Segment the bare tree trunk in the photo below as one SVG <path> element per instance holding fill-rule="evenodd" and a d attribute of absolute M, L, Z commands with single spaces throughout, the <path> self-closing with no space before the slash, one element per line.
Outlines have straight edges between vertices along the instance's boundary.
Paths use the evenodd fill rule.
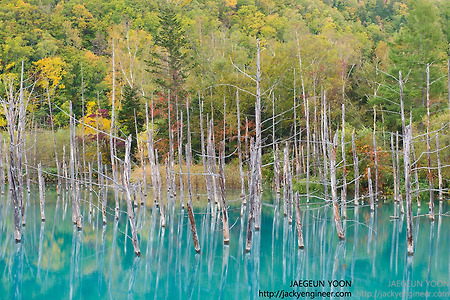
<path fill-rule="evenodd" d="M 5 168 L 4 170 L 5 164 L 4 157 L 6 157 L 6 152 L 3 146 L 5 144 L 3 139 L 4 138 L 0 136 L 0 187 L 2 196 L 4 194 L 5 178 Z"/>
<path fill-rule="evenodd" d="M 378 184 L 379 186 L 378 177 L 378 155 L 377 151 L 376 134 L 376 109 L 374 105 L 374 122 L 373 137 L 374 157 L 375 177 L 375 201 L 378 202 Z"/>
<path fill-rule="evenodd" d="M 414 167 L 411 165 L 412 170 L 414 168 L 414 172 L 416 187 L 416 193 L 415 191 L 417 203 L 419 208 L 420 208 L 420 190 L 418 172 L 418 166 L 416 160 L 415 150 L 414 146 L 414 142 L 415 141 L 411 140 L 411 145 L 412 159 L 414 163 Z"/>
<path fill-rule="evenodd" d="M 257 184 L 258 178 L 257 155 L 257 150 L 255 146 L 255 143 L 252 138 L 251 143 L 249 157 L 249 162 L 251 170 L 249 178 L 249 188 L 250 192 L 249 193 L 248 212 L 247 235 L 245 249 L 246 252 L 249 252 L 251 249 L 253 229 L 253 224 L 255 217 L 254 215 L 255 211 L 255 207 L 254 198 L 257 197 L 258 191 Z"/>
<path fill-rule="evenodd" d="M 74 117 L 72 111 L 72 102 L 70 102 L 70 161 L 70 165 L 69 163 L 72 197 L 72 220 L 74 224 L 75 224 L 80 231 L 82 229 L 80 208 L 79 203 L 79 197 L 77 188 L 78 184 L 77 182 L 75 169 L 76 163 L 76 152 L 75 154 L 76 149 Z"/>
<path fill-rule="evenodd" d="M 159 163 L 158 152 L 156 148 L 155 150 L 155 160 L 156 180 L 157 191 L 158 195 L 157 196 L 159 200 L 158 203 L 160 212 L 161 224 L 162 227 L 165 227 L 166 223 L 165 212 L 165 208 L 162 195 L 162 182 Z"/>
<path fill-rule="evenodd" d="M 24 78 L 24 61 L 22 61 L 21 73 L 20 90 L 19 98 L 17 130 L 17 144 L 15 145 L 16 149 L 17 169 L 18 181 L 19 201 L 21 208 L 22 226 L 25 226 L 25 204 L 23 198 L 23 166 L 22 162 L 23 152 L 23 143 L 25 136 L 26 110 L 26 105 L 24 97 L 24 90 L 23 86 Z"/>
<path fill-rule="evenodd" d="M 181 110 L 180 113 L 180 117 L 178 117 L 178 102 L 177 104 L 177 123 L 180 122 L 178 125 L 177 135 L 178 145 L 178 159 L 180 174 L 180 181 L 179 185 L 180 189 L 180 196 L 181 208 L 184 209 L 184 193 L 183 174 L 182 166 L 183 160 L 182 156 L 183 152 L 182 150 L 183 130 L 183 114 Z"/>
<path fill-rule="evenodd" d="M 55 133 L 54 128 L 54 124 L 52 110 L 50 98 L 50 95 L 48 87 L 48 83 L 46 81 L 47 98 L 49 106 L 50 121 L 54 148 L 55 156 L 55 160 L 57 172 L 57 192 L 58 196 L 60 194 L 61 184 L 61 175 L 62 177 L 61 171 L 61 167 L 58 159 L 58 155 L 56 141 Z"/>
<path fill-rule="evenodd" d="M 342 216 L 344 220 L 347 218 L 346 205 L 347 199 L 347 175 L 346 162 L 345 141 L 345 106 L 346 105 L 342 104 L 342 124 L 341 145 L 342 154 L 343 170 L 343 186 L 341 192 Z"/>
<path fill-rule="evenodd" d="M 40 204 L 41 220 L 44 221 L 45 221 L 45 209 L 44 211 L 45 205 L 45 198 L 44 194 L 45 190 L 45 184 L 44 179 L 42 175 L 41 163 L 39 163 L 38 166 L 38 180 L 39 186 Z"/>
<path fill-rule="evenodd" d="M 407 249 L 408 255 L 413 255 L 414 253 L 412 221 L 411 184 L 410 153 L 411 131 L 411 124 L 406 128 L 405 121 L 404 107 L 403 94 L 403 83 L 401 71 L 399 71 L 399 78 L 400 96 L 401 114 L 403 134 L 403 145 L 404 161 L 405 183 L 405 195 L 407 214 Z"/>
<path fill-rule="evenodd" d="M 427 135 L 426 139 L 427 147 L 428 172 L 429 188 L 430 201 L 429 202 L 429 218 L 434 221 L 434 193 L 433 188 L 434 188 L 432 172 L 431 154 L 430 137 L 430 110 L 429 87 L 429 64 L 427 64 L 426 71 L 426 75 L 427 79 L 426 83 L 427 85 L 426 89 L 427 109 L 427 121 L 426 125 L 427 129 Z"/>
<path fill-rule="evenodd" d="M 201 251 L 197 233 L 196 225 L 193 212 L 192 201 L 192 197 L 191 180 L 190 176 L 191 154 L 191 145 L 189 137 L 191 133 L 190 131 L 189 108 L 188 104 L 186 110 L 187 110 L 188 136 L 188 142 L 186 145 L 186 157 L 187 177 L 187 181 L 189 198 L 187 203 L 188 215 L 191 227 L 191 231 L 194 244 L 195 250 L 198 254 Z"/>
<path fill-rule="evenodd" d="M 297 31 L 296 32 L 297 44 L 300 73 L 300 76 L 302 88 L 302 93 L 304 104 L 304 108 L 305 112 L 304 113 L 306 117 L 307 145 L 306 162 L 306 195 L 307 199 L 306 202 L 309 203 L 310 201 L 310 191 L 309 193 L 310 187 L 310 142 L 311 136 L 309 116 L 309 97 L 306 97 L 303 76 L 302 59 L 300 51 L 300 42 Z"/>
<path fill-rule="evenodd" d="M 119 218 L 119 208 L 120 210 L 119 198 L 117 192 L 119 188 L 117 184 L 118 180 L 116 173 L 117 171 L 115 152 L 115 148 L 114 145 L 115 141 L 114 136 L 116 124 L 115 115 L 115 99 L 116 87 L 115 82 L 116 78 L 115 65 L 115 42 L 113 38 L 112 42 L 113 46 L 112 53 L 112 69 L 113 73 L 112 84 L 112 105 L 111 109 L 112 113 L 111 116 L 110 139 L 110 154 L 112 174 L 112 178 L 114 182 L 115 196 L 115 217 L 117 221 Z"/>
<path fill-rule="evenodd" d="M 413 255 L 414 253 L 412 219 L 413 218 L 412 213 L 411 188 L 411 179 L 410 156 L 410 147 L 412 138 L 411 135 L 411 131 L 412 127 L 410 125 L 405 128 L 405 134 L 403 138 L 404 140 L 404 154 L 405 176 L 405 196 L 407 215 L 407 249 L 408 255 Z"/>
<path fill-rule="evenodd" d="M 285 217 L 288 216 L 289 190 L 288 184 L 289 160 L 289 158 L 288 149 L 287 144 L 284 149 L 283 168 L 283 213 Z"/>
<path fill-rule="evenodd" d="M 211 182 L 211 178 L 208 171 L 208 167 L 206 154 L 205 147 L 204 135 L 203 120 L 203 105 L 204 103 L 199 94 L 199 98 L 200 122 L 201 144 L 202 164 L 203 162 L 204 175 L 206 184 L 206 188 L 207 192 L 208 201 L 210 204 L 213 199 L 212 189 Z M 206 125 L 209 129 L 209 125 L 207 120 Z"/>
<path fill-rule="evenodd" d="M 438 175 L 438 179 L 439 197 L 439 201 L 442 201 L 443 199 L 443 188 L 442 190 L 443 182 L 441 168 L 442 168 L 441 164 L 440 153 L 439 134 L 437 132 L 436 137 L 436 147 L 437 161 Z"/>
<path fill-rule="evenodd" d="M 405 214 L 404 206 L 403 203 L 403 199 L 402 195 L 400 191 L 400 164 L 399 139 L 399 135 L 397 131 L 396 134 L 396 165 L 397 171 L 396 169 L 397 179 L 397 195 L 398 199 L 397 200 L 400 204 L 401 213 L 404 214 Z"/>
<path fill-rule="evenodd" d="M 295 195 L 294 199 L 296 214 L 296 224 L 297 234 L 298 244 L 298 248 L 302 249 L 304 248 L 303 233 L 303 229 L 301 219 L 301 213 L 299 199 L 300 197 L 298 192 L 296 192 Z"/>
<path fill-rule="evenodd" d="M 352 145 L 353 159 L 354 175 L 355 179 L 354 188 L 354 195 L 355 205 L 359 205 L 359 164 L 358 157 L 356 152 L 355 141 L 354 131 L 353 129 L 352 136 Z"/>
<path fill-rule="evenodd" d="M 241 216 L 243 216 L 243 210 L 245 206 L 246 202 L 245 185 L 245 181 L 243 169 L 242 153 L 241 140 L 241 124 L 240 115 L 239 96 L 239 92 L 240 91 L 236 90 L 236 96 L 237 118 L 237 135 L 238 139 L 237 143 L 238 151 L 238 158 L 239 168 L 241 183 L 241 191 L 240 195 L 241 201 Z"/>
<path fill-rule="evenodd" d="M 330 172 L 331 188 L 333 207 L 333 213 L 337 232 L 339 239 L 344 240 L 345 236 L 343 231 L 339 213 L 339 206 L 337 193 L 336 174 L 336 154 L 337 150 L 338 132 L 336 132 L 333 141 L 333 145 L 329 148 L 330 154 Z"/>
<path fill-rule="evenodd" d="M 228 216 L 225 195 L 225 173 L 224 169 L 225 163 L 225 155 L 224 151 L 221 146 L 219 149 L 219 183 L 221 200 L 222 212 L 223 230 L 223 234 L 224 244 L 229 244 L 229 231 Z M 222 142 L 225 144 L 225 141 Z"/>
<path fill-rule="evenodd" d="M 125 155 L 123 173 L 123 179 L 124 191 L 126 198 L 127 208 L 127 212 L 130 226 L 132 235 L 132 242 L 134 249 L 135 255 L 140 256 L 139 242 L 137 237 L 137 233 L 135 220 L 129 184 L 130 184 L 131 166 L 130 154 L 131 148 L 131 135 L 126 139 L 125 151 Z"/>
<path fill-rule="evenodd" d="M 82 121 L 83 119 L 82 128 L 82 145 L 83 165 L 83 173 L 82 171 L 84 184 L 85 186 L 87 181 L 86 178 L 86 166 L 85 147 L 85 127 L 84 123 L 85 119 L 85 108 L 84 89 L 84 81 L 83 66 L 81 62 L 81 84 L 82 104 Z"/>
<path fill-rule="evenodd" d="M 370 207 L 371 211 L 374 211 L 374 202 L 373 187 L 371 175 L 371 169 L 369 168 L 367 169 L 368 173 L 367 175 L 368 177 L 368 181 L 369 195 L 369 199 Z"/>
<path fill-rule="evenodd" d="M 328 189 L 327 184 L 328 181 L 327 177 L 328 171 L 327 152 L 327 148 L 329 148 L 329 146 L 327 147 L 326 141 L 329 141 L 328 133 L 327 110 L 326 96 L 325 92 L 323 92 L 322 105 L 322 118 L 321 122 L 322 132 L 322 140 L 323 162 L 324 166 L 323 179 L 323 184 L 325 197 L 326 201 L 329 201 Z"/>
<path fill-rule="evenodd" d="M 280 197 L 280 193 L 281 189 L 280 185 L 281 177 L 281 173 L 280 175 L 281 169 L 279 155 L 279 153 L 278 144 L 275 144 L 274 159 L 274 177 L 275 185 L 276 199 L 276 203 L 277 207 L 279 205 Z"/>
<path fill-rule="evenodd" d="M 391 131 L 391 143 L 392 161 L 393 170 L 394 186 L 394 201 L 398 201 L 399 196 L 398 195 L 397 176 L 396 157 L 396 153 L 394 145 L 394 141 L 393 134 Z"/>

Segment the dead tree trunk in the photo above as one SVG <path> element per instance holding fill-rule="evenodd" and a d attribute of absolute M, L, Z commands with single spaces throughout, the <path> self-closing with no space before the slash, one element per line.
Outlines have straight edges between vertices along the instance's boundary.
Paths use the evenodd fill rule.
<path fill-rule="evenodd" d="M 210 204 L 212 200 L 213 202 L 213 197 L 211 183 L 211 178 L 209 174 L 205 146 L 204 134 L 203 121 L 203 107 L 204 103 L 201 99 L 199 94 L 199 98 L 200 122 L 201 146 L 201 150 L 203 167 L 207 193 L 208 201 Z M 207 120 L 206 125 L 209 129 L 209 125 Z"/>
<path fill-rule="evenodd" d="M 430 199 L 429 204 L 429 218 L 434 221 L 434 192 L 433 190 L 434 188 L 432 170 L 431 156 L 430 133 L 430 108 L 429 87 L 430 83 L 429 82 L 429 65 L 428 63 L 426 69 L 427 83 L 426 93 L 427 105 L 427 124 L 426 122 L 427 134 L 426 140 L 427 146 L 427 150 L 428 170 L 429 192 Z"/>
<path fill-rule="evenodd" d="M 288 184 L 289 160 L 289 158 L 288 149 L 287 144 L 284 149 L 283 168 L 283 213 L 285 217 L 288 216 L 289 190 Z"/>
<path fill-rule="evenodd" d="M 132 200 L 130 191 L 130 187 L 131 163 L 130 157 L 131 143 L 131 134 L 126 141 L 125 150 L 125 155 L 123 173 L 123 179 L 124 191 L 126 199 L 127 207 L 127 212 L 131 230 L 132 236 L 132 242 L 134 249 L 135 255 L 140 256 L 139 242 L 137 237 L 137 233 L 133 208 Z"/>
<path fill-rule="evenodd" d="M 375 201 L 378 202 L 378 158 L 377 146 L 376 137 L 376 109 L 374 105 L 374 122 L 373 137 L 374 157 L 375 177 Z"/>
<path fill-rule="evenodd" d="M 53 141 L 55 156 L 55 160 L 57 172 L 57 192 L 58 196 L 60 194 L 61 184 L 61 167 L 58 159 L 58 155 L 56 143 L 56 139 L 55 135 L 53 117 L 49 91 L 48 87 L 48 83 L 46 81 L 47 97 L 47 98 L 49 106 L 49 110 L 51 129 L 52 133 Z"/>
<path fill-rule="evenodd" d="M 225 173 L 224 169 L 225 163 L 225 154 L 222 147 L 220 147 L 219 150 L 219 183 L 221 200 L 222 212 L 223 230 L 223 234 L 224 244 L 229 244 L 229 232 L 228 215 L 225 196 Z M 222 142 L 225 144 L 225 141 Z"/>
<path fill-rule="evenodd" d="M 369 168 L 367 169 L 368 175 L 367 173 L 368 179 L 369 197 L 370 210 L 372 211 L 376 210 L 374 208 L 374 202 L 373 185 L 371 175 L 371 169 Z"/>
<path fill-rule="evenodd" d="M 346 205 L 347 199 L 346 201 L 347 195 L 347 176 L 346 163 L 345 142 L 345 106 L 346 105 L 342 104 L 342 124 L 341 145 L 342 154 L 343 170 L 343 186 L 341 192 L 342 215 L 342 216 L 345 220 L 347 218 Z"/>
<path fill-rule="evenodd" d="M 327 152 L 327 148 L 329 148 L 328 144 L 327 146 L 327 141 L 329 141 L 328 130 L 327 113 L 327 109 L 326 96 L 325 92 L 321 95 L 323 95 L 322 100 L 322 118 L 321 122 L 322 136 L 322 142 L 323 160 L 324 168 L 323 177 L 323 181 L 324 193 L 326 201 L 329 201 L 328 188 L 327 184 L 328 180 L 327 177 L 328 171 Z"/>
<path fill-rule="evenodd" d="M 394 201 L 398 201 L 398 195 L 397 178 L 397 174 L 396 159 L 396 155 L 395 151 L 393 133 L 391 132 L 391 143 L 392 161 L 393 170 L 394 186 Z"/>
<path fill-rule="evenodd" d="M 336 132 L 333 141 L 332 147 L 329 148 L 330 154 L 329 152 L 330 160 L 330 170 L 331 188 L 333 207 L 333 213 L 337 232 L 339 239 L 344 240 L 345 238 L 340 218 L 338 198 L 337 194 L 336 173 L 336 154 L 337 150 L 338 132 Z"/>
<path fill-rule="evenodd" d="M 191 231 L 195 249 L 196 252 L 199 253 L 201 249 L 200 248 L 194 216 L 192 204 L 192 197 L 191 180 L 190 176 L 191 154 L 191 148 L 190 139 L 188 138 L 188 144 L 187 142 L 185 150 L 186 152 L 186 157 L 187 177 L 187 181 L 189 198 L 187 204 L 188 215 L 191 227 Z M 188 133 L 188 137 L 191 133 L 190 134 L 189 114 L 189 108 L 187 105 L 187 111 Z"/>
<path fill-rule="evenodd" d="M 0 187 L 2 196 L 4 194 L 5 178 L 5 169 L 4 171 L 5 164 L 4 157 L 6 157 L 6 152 L 4 149 L 3 145 L 5 144 L 3 139 L 4 138 L 0 137 Z"/>
<path fill-rule="evenodd" d="M 241 124 L 240 117 L 239 96 L 239 92 L 237 89 L 236 93 L 236 97 L 237 117 L 237 133 L 238 139 L 237 143 L 238 151 L 238 158 L 239 168 L 241 183 L 241 192 L 240 196 L 241 200 L 241 217 L 243 214 L 243 209 L 246 203 L 245 184 L 244 174 L 243 169 L 242 162 L 243 164 L 242 157 L 241 136 Z"/>
<path fill-rule="evenodd" d="M 249 179 L 249 191 L 248 212 L 247 235 L 245 249 L 246 252 L 249 252 L 251 250 L 253 227 L 255 208 L 254 198 L 256 197 L 258 192 L 257 183 L 258 178 L 259 174 L 258 175 L 257 158 L 257 151 L 253 137 L 250 144 L 249 158 L 250 170 L 251 168 Z"/>
<path fill-rule="evenodd" d="M 78 185 L 76 177 L 77 176 L 75 168 L 76 164 L 76 147 L 75 132 L 74 117 L 72 113 L 72 102 L 70 102 L 70 161 L 69 165 L 70 173 L 71 186 L 72 196 L 72 220 L 74 224 L 75 224 L 80 231 L 82 229 L 80 208 L 79 201 L 79 197 L 77 187 Z"/>
<path fill-rule="evenodd" d="M 119 218 L 119 200 L 117 192 L 119 188 L 117 184 L 118 179 L 116 173 L 117 172 L 116 167 L 116 160 L 114 142 L 115 141 L 113 137 L 115 132 L 115 103 L 115 73 L 115 44 L 113 38 L 112 43 L 112 69 L 113 73 L 112 84 L 112 104 L 111 109 L 112 113 L 111 116 L 110 139 L 110 156 L 111 160 L 112 178 L 114 182 L 115 196 L 115 217 L 117 221 Z"/>
<path fill-rule="evenodd" d="M 419 184 L 418 167 L 416 160 L 415 150 L 414 146 L 414 142 L 415 141 L 411 140 L 411 144 L 412 160 L 414 162 L 414 166 L 412 164 L 411 166 L 412 170 L 414 168 L 414 172 L 416 187 L 416 193 L 415 191 L 417 203 L 419 208 L 420 208 L 420 188 Z"/>
<path fill-rule="evenodd" d="M 411 130 L 411 124 L 407 127 L 405 124 L 404 103 L 403 98 L 403 83 L 401 71 L 399 71 L 399 77 L 400 99 L 401 113 L 403 133 L 403 145 L 404 161 L 405 183 L 405 193 L 407 220 L 407 249 L 408 255 L 413 255 L 414 251 L 412 225 L 412 214 L 411 191 L 411 179 L 410 156 Z"/>
<path fill-rule="evenodd" d="M 298 192 L 296 192 L 294 199 L 296 214 L 296 224 L 298 243 L 298 248 L 303 249 L 304 247 L 303 234 L 303 230 L 302 226 L 301 217 L 300 203 L 299 199 L 300 197 Z"/>
<path fill-rule="evenodd" d="M 441 168 L 442 168 L 441 164 L 440 153 L 439 134 L 437 132 L 436 137 L 436 147 L 437 163 L 438 173 L 438 177 L 439 201 L 442 201 L 443 199 L 443 184 L 442 173 Z"/>
<path fill-rule="evenodd" d="M 353 129 L 352 136 L 352 147 L 353 157 L 354 177 L 355 177 L 354 182 L 354 195 L 355 205 L 359 205 L 359 164 L 358 157 L 356 152 L 355 141 L 354 131 Z"/>
<path fill-rule="evenodd" d="M 405 128 L 405 134 L 403 138 L 404 140 L 404 154 L 405 176 L 405 196 L 407 215 L 407 249 L 408 255 L 413 255 L 414 251 L 412 225 L 412 212 L 411 189 L 411 179 L 410 156 L 410 147 L 412 138 L 411 135 L 411 124 Z"/>
<path fill-rule="evenodd" d="M 44 221 L 45 221 L 45 198 L 44 194 L 45 190 L 45 184 L 44 179 L 42 175 L 41 163 L 39 163 L 38 166 L 38 180 L 39 186 L 40 204 L 41 220 Z"/>

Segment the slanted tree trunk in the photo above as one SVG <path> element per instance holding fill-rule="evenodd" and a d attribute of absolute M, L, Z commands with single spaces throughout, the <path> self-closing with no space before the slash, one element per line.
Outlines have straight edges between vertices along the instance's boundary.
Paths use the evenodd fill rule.
<path fill-rule="evenodd" d="M 186 145 L 186 157 L 187 177 L 187 181 L 189 198 L 187 203 L 188 215 L 191 227 L 191 231 L 195 249 L 196 252 L 199 253 L 201 249 L 200 248 L 194 216 L 192 204 L 192 197 L 191 180 L 190 176 L 191 154 L 191 145 L 189 137 L 191 133 L 190 131 L 189 108 L 187 105 L 187 109 L 188 137 L 188 142 Z"/>

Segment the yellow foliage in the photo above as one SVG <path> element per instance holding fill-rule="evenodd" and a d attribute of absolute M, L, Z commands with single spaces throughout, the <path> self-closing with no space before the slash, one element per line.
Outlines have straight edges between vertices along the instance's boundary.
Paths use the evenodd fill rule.
<path fill-rule="evenodd" d="M 82 117 L 80 121 L 90 126 L 84 126 L 84 134 L 89 136 L 90 135 L 96 135 L 97 133 L 97 129 L 104 132 L 109 133 L 111 128 L 111 120 L 107 118 L 105 114 L 100 111 L 99 113 L 98 109 L 95 113 L 87 114 L 83 119 Z M 82 129 L 83 125 L 81 123 L 79 126 L 80 128 L 78 132 L 82 134 Z M 89 104 L 94 101 L 89 101 L 88 104 L 87 110 L 89 111 Z"/>
<path fill-rule="evenodd" d="M 89 51 L 86 51 L 84 56 L 91 61 L 96 61 L 98 60 L 98 56 L 97 56 L 92 52 L 88 50 Z"/>
<path fill-rule="evenodd" d="M 51 58 L 47 57 L 33 63 L 36 67 L 36 70 L 39 75 L 39 77 L 37 85 L 45 89 L 46 89 L 48 83 L 49 91 L 57 88 L 62 89 L 66 87 L 61 83 L 63 76 L 67 74 L 65 70 L 66 64 L 60 57 L 55 57 Z"/>
<path fill-rule="evenodd" d="M 237 4 L 237 0 L 226 0 L 226 6 L 231 8 L 235 8 Z"/>
<path fill-rule="evenodd" d="M 96 108 L 95 110 L 97 103 L 94 101 L 88 101 L 86 104 L 86 115 L 87 115 L 95 114 L 96 112 Z"/>

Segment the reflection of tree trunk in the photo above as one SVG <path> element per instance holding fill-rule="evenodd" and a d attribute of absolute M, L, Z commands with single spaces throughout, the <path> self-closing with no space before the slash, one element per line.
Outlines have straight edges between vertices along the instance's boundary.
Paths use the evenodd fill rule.
<path fill-rule="evenodd" d="M 192 267 L 191 274 L 189 281 L 188 292 L 188 299 L 192 299 L 192 298 L 194 287 L 195 282 L 198 269 L 200 258 L 200 254 L 196 253 L 195 256 L 195 263 Z"/>
<path fill-rule="evenodd" d="M 18 243 L 14 245 L 15 249 L 13 260 L 12 271 L 12 281 L 11 298 L 16 299 L 21 299 L 22 295 L 23 268 L 23 261 L 24 249 L 22 243 Z"/>
<path fill-rule="evenodd" d="M 41 222 L 40 232 L 39 239 L 39 245 L 38 256 L 37 273 L 37 277 L 40 278 L 40 274 L 42 257 L 42 250 L 43 246 L 44 234 L 45 222 Z"/>
<path fill-rule="evenodd" d="M 134 259 L 131 271 L 128 288 L 128 292 L 127 299 L 133 299 L 134 287 L 138 270 L 140 265 L 140 257 L 138 256 L 137 255 Z"/>
<path fill-rule="evenodd" d="M 112 272 L 114 263 L 114 259 L 116 248 L 116 242 L 118 227 L 118 219 L 114 220 L 113 239 L 112 238 L 111 254 L 110 263 L 109 274 L 108 289 L 112 299 Z"/>
<path fill-rule="evenodd" d="M 228 245 L 224 245 L 223 248 L 222 269 L 220 287 L 220 294 L 219 299 L 226 299 L 225 295 L 225 291 L 227 276 L 228 269 L 229 251 L 229 247 Z"/>

